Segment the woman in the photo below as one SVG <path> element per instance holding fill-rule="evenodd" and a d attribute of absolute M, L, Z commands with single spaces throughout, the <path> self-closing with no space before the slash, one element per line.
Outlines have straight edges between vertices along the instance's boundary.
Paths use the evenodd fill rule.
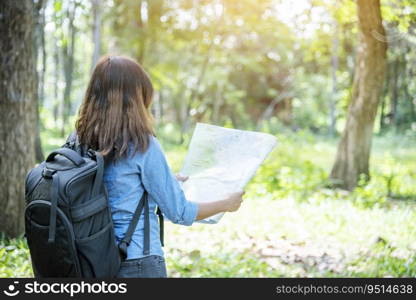
<path fill-rule="evenodd" d="M 222 212 L 236 211 L 241 205 L 243 192 L 234 193 L 225 199 L 208 203 L 195 203 L 187 200 L 178 182 L 188 179 L 179 176 L 175 178 L 169 168 L 161 146 L 154 134 L 151 114 L 149 110 L 152 99 L 153 89 L 150 79 L 138 63 L 128 58 L 120 56 L 107 56 L 100 59 L 94 70 L 88 86 L 84 100 L 81 106 L 76 124 L 76 129 L 80 142 L 102 153 L 106 162 L 104 180 L 108 193 L 117 242 L 123 238 L 141 197 L 146 190 L 148 194 L 150 228 L 150 251 L 143 251 L 144 225 L 144 213 L 142 213 L 127 252 L 127 259 L 122 262 L 118 277 L 166 277 L 166 267 L 159 235 L 159 224 L 155 211 L 157 205 L 166 217 L 175 224 L 190 225 L 194 222 Z"/>

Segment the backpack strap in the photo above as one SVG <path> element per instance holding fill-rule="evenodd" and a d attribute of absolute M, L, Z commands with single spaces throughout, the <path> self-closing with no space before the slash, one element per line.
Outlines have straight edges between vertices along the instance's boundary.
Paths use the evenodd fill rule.
<path fill-rule="evenodd" d="M 92 192 L 92 197 L 95 197 L 99 195 L 100 189 L 102 186 L 103 177 L 104 167 L 104 161 L 103 157 L 99 152 L 93 151 L 96 159 L 97 167 L 96 175 L 94 180 Z"/>
<path fill-rule="evenodd" d="M 52 179 L 51 200 L 50 219 L 49 223 L 48 242 L 49 243 L 53 243 L 55 242 L 56 222 L 56 211 L 58 203 L 58 199 L 59 195 L 58 193 L 59 185 L 59 178 L 57 174 L 56 173 L 52 175 Z"/>
<path fill-rule="evenodd" d="M 148 191 L 144 190 L 143 195 L 138 205 L 131 221 L 125 235 L 118 245 L 119 250 L 122 260 L 125 260 L 127 257 L 127 249 L 131 241 L 132 237 L 134 231 L 137 226 L 140 216 L 145 207 L 145 213 L 144 236 L 144 253 L 146 256 L 149 252 L 150 246 L 150 229 L 149 210 L 147 192 Z"/>
<path fill-rule="evenodd" d="M 144 249 L 143 253 L 144 255 L 148 255 L 150 251 L 150 225 L 149 210 L 149 206 L 148 201 L 147 192 L 144 191 L 145 195 L 146 194 L 145 198 L 145 202 L 144 213 L 145 213 L 144 218 L 145 218 L 144 223 Z"/>
<path fill-rule="evenodd" d="M 66 140 L 66 144 L 71 144 L 76 145 L 74 144 L 78 143 L 78 138 L 75 130 L 71 132 L 71 133 Z"/>
<path fill-rule="evenodd" d="M 160 241 L 163 248 L 164 245 L 164 217 L 161 211 L 159 205 L 157 208 L 157 214 L 159 218 L 160 235 Z"/>
<path fill-rule="evenodd" d="M 82 156 L 84 156 L 87 154 L 88 150 L 89 149 L 85 146 L 80 144 L 76 131 L 74 130 L 68 137 L 66 140 L 65 144 L 62 147 L 70 148 L 78 153 Z"/>

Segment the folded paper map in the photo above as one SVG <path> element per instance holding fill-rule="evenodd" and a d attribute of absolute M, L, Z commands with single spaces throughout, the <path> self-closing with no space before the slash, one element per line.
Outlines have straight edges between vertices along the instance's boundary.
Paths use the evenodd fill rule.
<path fill-rule="evenodd" d="M 273 135 L 250 131 L 246 131 L 227 128 L 201 123 L 197 123 L 192 137 L 187 155 L 182 169 L 180 173 L 186 176 L 190 176 L 188 180 L 181 185 L 188 200 L 196 202 L 207 202 L 219 200 L 226 198 L 231 193 L 243 190 L 246 185 L 254 175 L 258 168 L 277 143 L 276 139 Z M 200 221 L 200 222 L 213 224 L 218 222 L 224 214 L 222 213 Z"/>

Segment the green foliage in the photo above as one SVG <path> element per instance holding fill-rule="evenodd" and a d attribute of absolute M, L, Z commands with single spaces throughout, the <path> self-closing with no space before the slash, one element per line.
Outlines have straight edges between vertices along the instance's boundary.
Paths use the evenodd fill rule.
<path fill-rule="evenodd" d="M 330 123 L 329 113 L 330 101 L 335 103 L 336 131 L 342 132 L 350 96 L 355 64 L 355 51 L 357 44 L 357 25 L 356 6 L 354 1 L 308 0 L 215 1 L 115 0 L 103 0 L 100 8 L 102 13 L 101 36 L 101 53 L 127 55 L 139 61 L 150 75 L 154 84 L 156 97 L 153 108 L 158 122 L 165 124 L 178 123 L 181 133 L 176 140 L 181 142 L 196 122 L 207 122 L 225 126 L 252 129 L 260 126 L 262 113 L 280 95 L 288 93 L 284 103 L 277 104 L 271 116 L 276 117 L 286 126 L 326 133 Z M 65 135 L 72 129 L 73 119 L 66 120 L 67 115 L 75 115 L 84 93 L 92 68 L 91 60 L 94 46 L 91 31 L 93 12 L 89 2 L 55 0 L 47 2 L 45 36 L 46 45 L 45 90 L 41 110 L 55 111 L 56 125 L 61 127 L 61 135 Z M 416 85 L 412 79 L 412 67 L 416 58 L 411 50 L 414 38 L 415 10 L 414 1 L 382 0 L 382 12 L 389 42 L 388 65 L 391 70 L 396 61 L 400 61 L 400 79 L 396 82 L 387 80 L 383 97 L 385 104 L 382 121 L 377 124 L 374 130 L 379 131 L 379 124 L 384 124 L 383 130 L 394 128 L 398 130 L 415 132 L 415 107 L 412 97 L 416 90 Z M 63 53 L 70 43 L 69 14 L 75 3 L 77 7 L 75 22 L 75 48 L 70 109 L 63 111 L 62 100 L 65 86 Z M 335 56 L 337 60 L 335 91 L 333 86 L 332 69 Z M 390 114 L 394 114 L 394 122 L 389 122 Z M 335 39 L 339 45 L 334 48 Z"/>
<path fill-rule="evenodd" d="M 21 277 L 31 277 L 33 276 L 31 263 L 30 258 L 30 254 L 28 250 L 26 242 L 23 238 L 15 239 L 7 239 L 2 235 L 0 235 L 0 278 Z"/>
<path fill-rule="evenodd" d="M 127 55 L 139 61 L 150 75 L 155 87 L 156 100 L 153 107 L 158 121 L 164 124 L 174 123 L 179 124 L 181 133 L 177 140 L 181 142 L 195 122 L 205 122 L 248 129 L 258 127 L 263 112 L 280 95 L 288 93 L 284 105 L 276 105 L 272 115 L 288 126 L 322 133 L 327 132 L 330 124 L 329 113 L 330 100 L 336 103 L 337 132 L 342 132 L 350 96 L 355 64 L 355 49 L 357 45 L 357 25 L 356 6 L 354 1 L 309 0 L 215 1 L 113 0 L 103 0 L 100 8 L 102 13 L 101 36 L 101 53 Z M 45 90 L 41 110 L 55 110 L 56 123 L 61 129 L 61 135 L 67 134 L 73 127 L 73 119 L 66 120 L 66 115 L 75 115 L 84 93 L 92 68 L 91 60 L 94 45 L 91 39 L 92 8 L 89 2 L 55 0 L 47 2 L 46 15 L 45 38 L 46 45 Z M 383 97 L 385 104 L 382 123 L 385 127 L 415 133 L 415 106 L 412 96 L 416 90 L 416 85 L 412 79 L 412 70 L 416 57 L 412 51 L 416 18 L 414 1 L 382 0 L 382 12 L 389 42 L 388 65 L 391 70 L 396 61 L 400 61 L 400 79 L 396 82 L 387 80 Z M 74 69 L 72 75 L 72 84 L 70 110 L 63 110 L 62 101 L 65 86 L 63 53 L 70 42 L 69 13 L 76 3 Z M 337 60 L 335 91 L 332 83 L 333 60 L 336 56 Z M 390 114 L 394 114 L 394 122 L 389 122 Z M 334 48 L 335 39 L 339 45 Z"/>

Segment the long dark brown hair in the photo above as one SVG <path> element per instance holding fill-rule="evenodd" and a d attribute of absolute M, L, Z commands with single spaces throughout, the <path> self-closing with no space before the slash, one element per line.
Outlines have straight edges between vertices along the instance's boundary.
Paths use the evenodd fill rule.
<path fill-rule="evenodd" d="M 104 56 L 98 62 L 90 79 L 83 102 L 80 107 L 75 127 L 80 143 L 100 152 L 104 157 L 117 159 L 127 155 L 129 151 L 129 144 L 134 145 L 134 153 L 147 151 L 150 135 L 154 135 L 153 119 L 149 109 L 153 94 L 153 88 L 150 78 L 139 64 L 130 58 L 119 56 Z"/>

